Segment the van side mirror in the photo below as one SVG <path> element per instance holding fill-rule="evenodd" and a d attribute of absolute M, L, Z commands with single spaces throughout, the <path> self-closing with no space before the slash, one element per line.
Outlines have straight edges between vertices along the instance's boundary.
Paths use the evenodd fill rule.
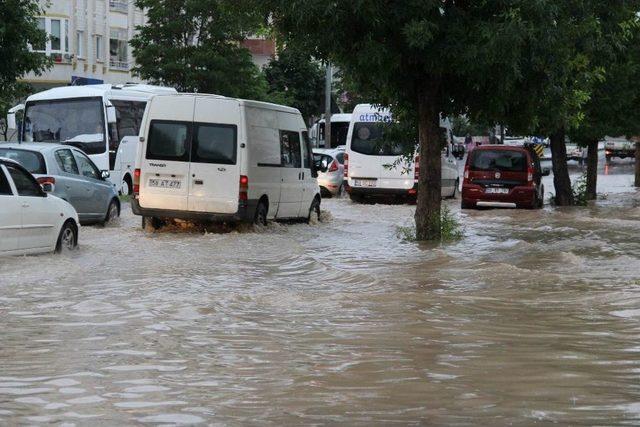
<path fill-rule="evenodd" d="M 9 130 L 17 130 L 18 128 L 16 117 L 16 113 L 21 112 L 24 110 L 24 104 L 20 104 L 8 110 L 7 119 L 6 117 L 8 131 Z"/>
<path fill-rule="evenodd" d="M 542 169 L 542 176 L 549 176 L 551 172 L 550 169 L 551 168 L 546 167 Z"/>
<path fill-rule="evenodd" d="M 101 173 L 101 178 L 104 180 L 108 180 L 110 177 L 110 172 L 106 170 L 102 170 Z"/>
<path fill-rule="evenodd" d="M 107 117 L 107 121 L 109 124 L 113 124 L 117 123 L 117 119 L 116 110 L 114 106 L 110 104 L 109 103 L 106 107 Z"/>

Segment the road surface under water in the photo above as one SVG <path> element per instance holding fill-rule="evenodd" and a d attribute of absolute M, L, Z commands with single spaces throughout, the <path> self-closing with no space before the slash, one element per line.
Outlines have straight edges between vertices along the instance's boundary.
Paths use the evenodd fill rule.
<path fill-rule="evenodd" d="M 0 424 L 68 423 L 86 425 L 153 423 L 186 424 L 347 424 L 380 425 L 416 423 L 486 425 L 549 423 L 638 425 L 640 415 L 640 195 L 629 188 L 631 163 L 619 162 L 602 171 L 602 190 L 609 195 L 590 207 L 535 211 L 495 210 L 459 212 L 457 200 L 445 202 L 465 226 L 465 238 L 453 244 L 427 245 L 406 242 L 397 237 L 397 227 L 412 223 L 412 206 L 356 205 L 347 200 L 324 200 L 325 221 L 319 224 L 273 224 L 261 230 L 216 234 L 174 229 L 151 233 L 140 230 L 140 221 L 126 207 L 118 227 L 83 227 L 80 249 L 70 254 L 0 259 L 0 317 L 2 324 L 0 355 Z"/>

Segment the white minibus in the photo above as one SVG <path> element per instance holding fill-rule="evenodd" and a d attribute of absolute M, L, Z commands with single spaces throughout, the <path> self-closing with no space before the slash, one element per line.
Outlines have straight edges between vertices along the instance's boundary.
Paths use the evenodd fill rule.
<path fill-rule="evenodd" d="M 352 114 L 341 113 L 339 114 L 334 114 L 331 116 L 331 149 L 346 145 L 346 141 L 348 130 Z M 315 148 L 330 148 L 330 147 L 326 147 L 325 138 L 325 118 L 319 120 L 310 128 L 309 132 L 312 145 Z"/>
<path fill-rule="evenodd" d="M 19 140 L 23 142 L 52 142 L 72 145 L 84 151 L 100 169 L 110 171 L 110 179 L 116 191 L 122 194 L 131 194 L 133 169 L 140 125 L 147 102 L 152 95 L 163 93 L 176 93 L 175 89 L 170 88 L 138 84 L 115 85 L 101 84 L 100 85 L 70 86 L 50 89 L 29 96 L 25 103 L 23 116 L 19 132 Z M 7 122 L 15 127 L 17 109 L 12 109 Z"/>
<path fill-rule="evenodd" d="M 143 120 L 134 178 L 133 212 L 143 217 L 143 228 L 147 223 L 155 229 L 167 219 L 177 219 L 204 222 L 235 222 L 242 221 L 266 224 L 268 219 L 307 219 L 320 214 L 320 193 L 307 131 L 302 116 L 297 109 L 267 103 L 203 94 L 157 95 L 151 99 Z"/>
<path fill-rule="evenodd" d="M 391 122 L 392 118 L 389 109 L 382 109 L 370 104 L 358 104 L 353 112 L 347 135 L 346 152 L 344 158 L 344 172 L 347 183 L 347 190 L 352 200 L 356 202 L 362 202 L 370 198 L 389 197 L 400 198 L 410 200 L 416 198 L 418 180 L 416 162 L 408 163 L 401 158 L 402 150 L 400 146 L 390 146 L 379 143 L 382 135 L 381 123 Z M 443 150 L 442 161 L 442 197 L 455 197 L 459 183 L 459 174 L 457 164 L 451 153 L 449 146 Z"/>

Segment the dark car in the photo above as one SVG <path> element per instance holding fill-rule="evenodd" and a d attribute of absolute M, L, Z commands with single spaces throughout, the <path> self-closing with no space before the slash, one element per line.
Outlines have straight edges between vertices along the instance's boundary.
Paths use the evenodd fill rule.
<path fill-rule="evenodd" d="M 541 182 L 541 178 L 551 173 L 548 168 L 542 169 L 537 155 L 531 147 L 519 147 L 500 145 L 484 145 L 474 149 L 469 155 L 465 166 L 461 207 L 465 209 L 481 207 L 505 207 L 534 209 L 543 207 L 544 193 L 544 187 Z"/>

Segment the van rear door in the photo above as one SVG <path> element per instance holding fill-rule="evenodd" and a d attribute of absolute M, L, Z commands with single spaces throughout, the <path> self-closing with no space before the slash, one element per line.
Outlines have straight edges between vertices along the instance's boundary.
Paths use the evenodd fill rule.
<path fill-rule="evenodd" d="M 139 201 L 141 207 L 149 209 L 188 210 L 189 165 L 194 104 L 194 97 L 188 96 L 160 96 L 153 99 L 149 107 L 149 118 L 150 122 L 147 127 L 146 142 L 144 146 L 140 166 L 141 171 Z"/>
<path fill-rule="evenodd" d="M 196 97 L 195 107 L 189 183 L 189 192 L 188 207 L 189 211 L 231 214 L 238 212 L 239 192 L 240 164 L 238 145 L 240 128 L 240 109 L 239 102 L 235 100 L 207 97 Z"/>

